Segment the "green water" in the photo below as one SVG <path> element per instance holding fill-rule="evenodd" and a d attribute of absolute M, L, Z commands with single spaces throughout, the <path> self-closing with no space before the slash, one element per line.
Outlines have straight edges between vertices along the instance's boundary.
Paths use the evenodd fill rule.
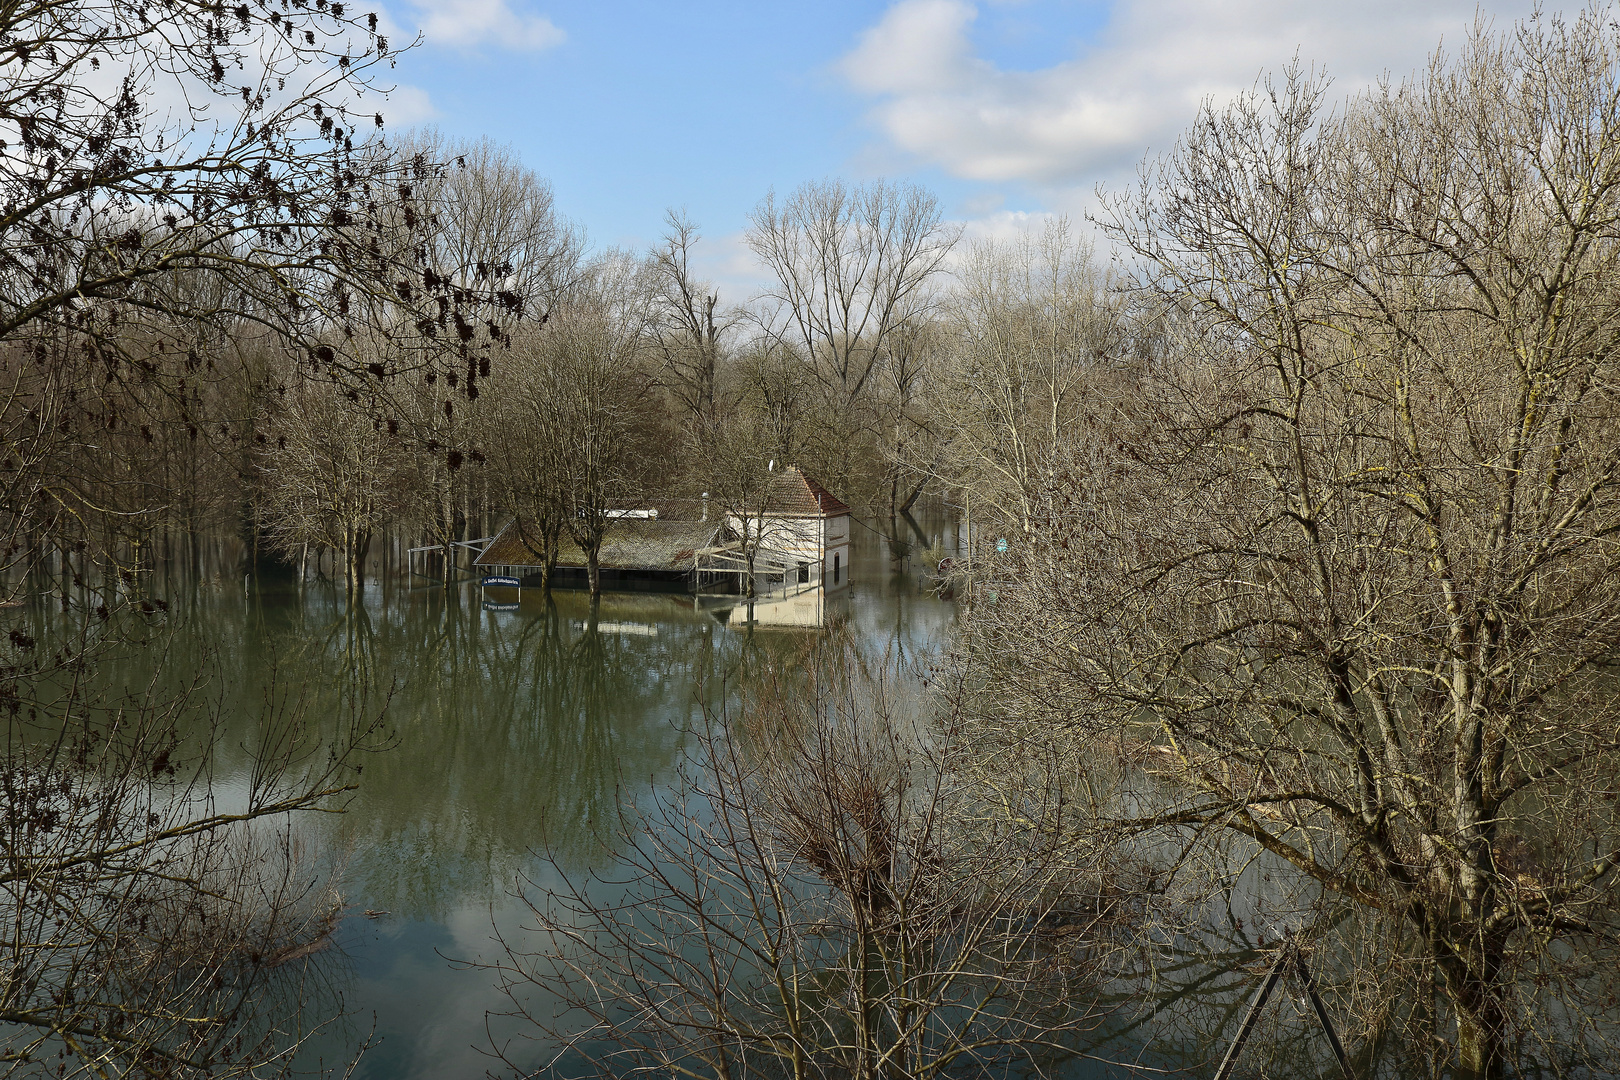
<path fill-rule="evenodd" d="M 243 781 L 268 695 L 288 701 L 332 736 L 349 722 L 357 695 L 368 712 L 384 708 L 390 746 L 367 756 L 358 788 L 341 815 L 305 815 L 299 828 L 312 875 L 334 868 L 345 908 L 329 948 L 312 959 L 321 989 L 306 1005 L 306 1019 L 339 1018 L 305 1046 L 301 1062 L 312 1068 L 346 1063 L 364 1043 L 355 1078 L 474 1077 L 511 1074 L 488 1050 L 500 1040 L 520 1065 L 539 1065 L 554 1049 L 499 1015 L 512 1007 L 486 964 L 502 959 L 499 937 L 523 946 L 529 910 L 515 896 L 610 864 L 614 817 L 670 781 L 690 731 L 763 658 L 788 659 L 834 626 L 867 651 L 912 660 L 949 641 L 957 609 L 925 588 L 917 560 L 895 562 L 886 543 L 858 529 L 849 586 L 828 596 L 809 592 L 755 605 L 752 624 L 734 598 L 697 601 L 686 595 L 609 593 L 595 606 L 581 593 L 487 590 L 467 581 L 448 591 L 401 577 L 374 580 L 358 603 L 324 583 L 242 573 L 240 553 L 224 548 L 202 569 L 156 575 L 153 592 L 168 598 L 163 669 L 169 681 L 196 679 L 226 725 L 217 741 L 216 784 L 226 802 Z M 1202 1068 L 1250 992 L 1246 968 L 1257 956 L 1248 939 L 1226 942 L 1225 954 L 1165 941 L 1161 963 L 1186 965 L 1157 1006 L 1141 1009 L 1138 984 L 1100 988 L 1118 1015 L 1098 1036 L 1092 1057 L 1063 1071 L 1070 1079 L 1132 1075 L 1128 1062 Z M 133 647 L 112 652 L 97 677 L 113 688 L 140 686 L 153 671 L 154 651 Z M 1311 1043 L 1310 1018 L 1284 998 L 1278 1046 Z M 1269 891 L 1253 879 L 1240 889 L 1239 915 L 1255 924 L 1246 900 Z M 1189 1055 L 1149 1053 L 1146 1046 L 1197 1042 Z M 948 546 L 954 529 L 935 527 Z"/>
<path fill-rule="evenodd" d="M 174 669 L 205 671 L 228 723 L 244 727 L 222 740 L 221 779 L 227 791 L 244 765 L 231 748 L 245 743 L 268 684 L 299 700 L 308 715 L 340 723 L 346 697 L 364 689 L 374 709 L 384 698 L 393 747 L 367 758 L 358 790 L 342 815 L 306 818 L 303 828 L 320 861 L 340 866 L 345 915 L 323 964 L 332 1000 L 311 1003 L 312 1011 L 341 1009 L 344 1018 L 310 1045 L 305 1057 L 339 1062 L 369 1037 L 356 1077 L 475 1077 L 500 1064 L 487 1056 L 486 1014 L 509 1007 L 489 971 L 456 963 L 496 959 L 495 931 L 521 939 L 522 910 L 512 892 L 523 877 L 542 888 L 558 870 L 577 874 L 606 861 L 604 823 L 668 778 L 690 729 L 759 650 L 791 650 L 819 631 L 810 623 L 842 623 L 865 647 L 911 656 L 945 641 L 955 618 L 954 606 L 919 586 L 917 562 L 895 563 L 875 537 L 862 534 L 846 589 L 757 606 L 752 627 L 725 601 L 697 602 L 685 595 L 606 594 L 594 609 L 583 594 L 503 590 L 412 588 L 404 578 L 373 584 L 354 605 L 328 586 L 220 570 L 170 588 Z M 546 1047 L 518 1045 L 515 1058 L 538 1062 Z M 133 651 L 126 660 L 132 681 L 144 661 Z M 522 1033 L 495 1022 L 496 1037 Z"/>

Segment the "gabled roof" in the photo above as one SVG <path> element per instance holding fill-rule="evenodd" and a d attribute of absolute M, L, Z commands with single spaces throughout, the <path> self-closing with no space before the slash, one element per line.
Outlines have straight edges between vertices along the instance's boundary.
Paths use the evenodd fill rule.
<path fill-rule="evenodd" d="M 767 513 L 784 516 L 833 517 L 850 513 L 850 507 L 834 496 L 816 481 L 808 477 L 796 466 L 788 466 L 777 475 L 770 492 Z"/>

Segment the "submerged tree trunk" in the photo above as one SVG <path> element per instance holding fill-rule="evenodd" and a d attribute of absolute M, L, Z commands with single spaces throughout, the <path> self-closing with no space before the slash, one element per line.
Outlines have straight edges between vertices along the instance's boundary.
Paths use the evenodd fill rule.
<path fill-rule="evenodd" d="M 351 527 L 344 530 L 343 544 L 341 552 L 341 557 L 344 573 L 345 595 L 351 595 L 356 591 L 355 572 L 355 559 L 356 537 L 355 530 Z"/>
<path fill-rule="evenodd" d="M 907 516 L 928 484 L 929 474 L 925 473 L 913 487 L 899 507 L 899 513 Z"/>
<path fill-rule="evenodd" d="M 1434 943 L 1435 954 L 1450 957 L 1439 965 L 1447 984 L 1448 994 L 1456 1014 L 1456 1052 L 1453 1080 L 1500 1080 L 1507 1073 L 1505 988 L 1503 984 L 1503 949 L 1500 942 L 1469 940 L 1468 927 L 1458 927 L 1458 932 Z"/>
<path fill-rule="evenodd" d="M 352 546 L 351 571 L 352 591 L 358 592 L 363 590 L 365 582 L 365 565 L 372 539 L 372 531 L 368 529 L 356 530 Z"/>
<path fill-rule="evenodd" d="M 520 516 L 516 521 L 519 538 L 529 551 L 539 555 L 540 587 L 543 591 L 549 591 L 554 583 L 554 575 L 559 555 L 561 523 L 548 523 L 543 521 L 532 541 Z"/>

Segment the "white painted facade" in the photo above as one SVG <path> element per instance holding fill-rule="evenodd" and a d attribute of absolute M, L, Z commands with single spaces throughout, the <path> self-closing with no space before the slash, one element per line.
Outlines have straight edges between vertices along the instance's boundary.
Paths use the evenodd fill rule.
<path fill-rule="evenodd" d="M 833 590 L 844 587 L 849 582 L 850 518 L 846 511 L 834 514 L 813 516 L 763 514 L 743 519 L 734 515 L 728 516 L 727 525 L 733 534 L 757 545 L 756 568 L 759 573 L 774 572 L 775 566 L 786 566 L 788 573 L 787 587 L 796 584 L 817 584 Z"/>

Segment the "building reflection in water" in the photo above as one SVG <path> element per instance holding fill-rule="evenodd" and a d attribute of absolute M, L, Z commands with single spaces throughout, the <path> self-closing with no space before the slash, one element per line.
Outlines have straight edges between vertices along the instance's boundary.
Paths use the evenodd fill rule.
<path fill-rule="evenodd" d="M 829 601 L 825 589 L 818 585 L 795 593 L 757 596 L 751 600 L 746 598 L 726 598 L 735 602 L 724 619 L 729 627 L 793 628 L 817 629 L 826 626 L 829 613 L 829 604 L 836 604 L 837 600 Z"/>

